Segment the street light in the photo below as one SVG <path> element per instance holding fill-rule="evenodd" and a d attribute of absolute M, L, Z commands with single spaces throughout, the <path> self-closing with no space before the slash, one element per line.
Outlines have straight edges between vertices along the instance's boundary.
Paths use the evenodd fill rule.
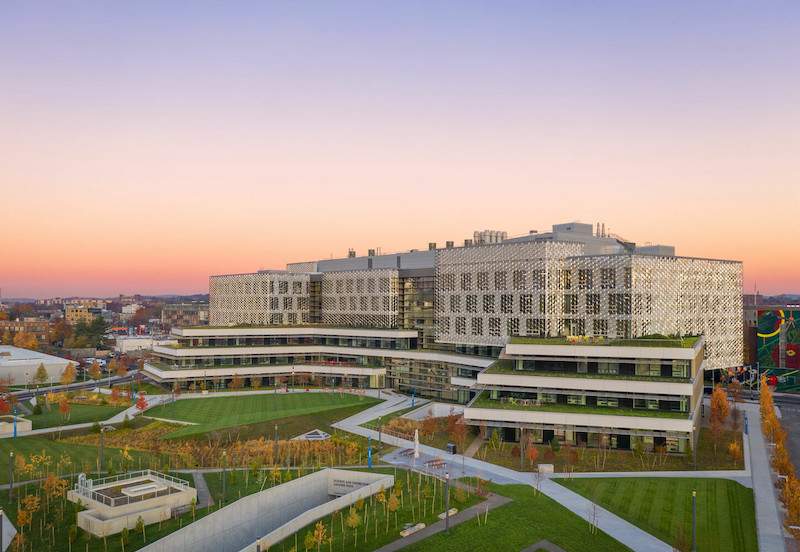
<path fill-rule="evenodd" d="M 227 450 L 223 449 L 222 454 L 223 466 L 222 481 L 223 485 L 222 494 L 222 501 L 224 505 L 226 502 L 226 451 Z"/>
<path fill-rule="evenodd" d="M 14 484 L 13 461 L 13 457 L 14 455 L 13 450 L 10 450 L 10 454 L 9 467 L 10 475 L 9 498 L 9 503 L 13 503 L 13 488 Z"/>
<path fill-rule="evenodd" d="M 292 370 L 292 380 L 291 385 L 293 389 L 294 387 L 294 378 L 295 372 L 296 371 Z"/>
<path fill-rule="evenodd" d="M 692 437 L 693 445 L 692 449 L 693 453 L 693 468 L 696 472 L 697 469 L 696 464 L 696 455 L 697 439 L 695 438 L 697 429 L 696 426 L 693 426 L 693 430 Z"/>
<path fill-rule="evenodd" d="M 692 538 L 692 552 L 696 552 L 696 491 L 694 488 L 692 491 L 692 512 L 693 518 L 692 523 L 693 521 Z"/>
<path fill-rule="evenodd" d="M 379 415 L 378 422 L 379 438 L 379 442 L 378 459 L 380 459 L 382 448 L 382 417 L 383 416 Z"/>
<path fill-rule="evenodd" d="M 446 510 L 445 514 L 446 526 L 446 534 L 449 535 L 449 494 L 449 472 L 446 472 L 445 476 L 446 482 L 445 506 Z"/>
<path fill-rule="evenodd" d="M 275 425 L 275 447 L 274 445 L 275 451 L 275 459 L 274 464 L 277 469 L 278 459 L 278 427 L 276 423 Z"/>

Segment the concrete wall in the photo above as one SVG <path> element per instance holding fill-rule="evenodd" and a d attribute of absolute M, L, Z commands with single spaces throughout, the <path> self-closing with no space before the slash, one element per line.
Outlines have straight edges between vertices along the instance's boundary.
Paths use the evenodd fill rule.
<path fill-rule="evenodd" d="M 18 416 L 17 423 L 17 432 L 32 431 L 32 422 L 29 420 L 19 417 Z M 0 434 L 13 434 L 14 430 L 14 422 L 13 421 L 9 422 L 0 422 Z"/>
<path fill-rule="evenodd" d="M 243 498 L 143 548 L 142 552 L 168 552 L 176 550 L 191 550 L 195 552 L 236 552 L 241 550 L 256 551 L 255 541 L 264 534 L 268 535 L 261 542 L 271 544 L 284 538 L 309 523 L 356 501 L 359 496 L 365 497 L 380 490 L 381 485 L 388 489 L 394 482 L 393 476 L 345 470 L 326 469 Z M 348 492 L 335 500 L 329 500 L 331 495 Z"/>

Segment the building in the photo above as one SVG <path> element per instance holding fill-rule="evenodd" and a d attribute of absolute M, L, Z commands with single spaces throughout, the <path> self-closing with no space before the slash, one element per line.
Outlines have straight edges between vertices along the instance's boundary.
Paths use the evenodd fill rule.
<path fill-rule="evenodd" d="M 179 327 L 200 326 L 209 324 L 209 303 L 180 303 L 178 304 L 165 304 L 162 309 L 162 314 L 161 323 L 171 327 Z"/>
<path fill-rule="evenodd" d="M 15 320 L 0 320 L 0 335 L 3 335 L 7 330 L 13 335 L 23 331 L 34 335 L 41 345 L 49 343 L 51 323 L 46 320 L 33 319 L 29 318 Z"/>
<path fill-rule="evenodd" d="M 65 320 L 72 325 L 82 322 L 88 324 L 95 318 L 103 315 L 103 309 L 98 307 L 76 306 L 69 306 L 64 309 Z"/>
<path fill-rule="evenodd" d="M 40 365 L 44 365 L 48 375 L 53 381 L 58 381 L 66 367 L 71 364 L 77 366 L 77 363 L 58 357 L 38 352 L 11 346 L 0 346 L 0 378 L 10 378 L 18 385 L 33 383 L 34 376 Z"/>
<path fill-rule="evenodd" d="M 498 430 L 507 441 L 518 441 L 523 430 L 533 443 L 546 444 L 556 437 L 563 443 L 629 450 L 641 445 L 644 451 L 663 446 L 667 452 L 684 452 L 687 444 L 694 443 L 702 401 L 705 337 L 675 339 L 633 339 L 605 340 L 601 338 L 513 338 L 505 348 L 503 358 L 479 374 L 474 388 L 480 392 L 465 408 L 464 416 L 468 423 Z"/>
<path fill-rule="evenodd" d="M 483 231 L 464 241 L 464 247 L 428 245 L 428 249 L 386 255 L 371 249 L 365 257 L 351 251 L 347 258 L 292 263 L 282 270 L 210 277 L 209 327 L 173 330 L 178 347 L 153 347 L 159 360 L 151 366 L 154 377 L 172 381 L 195 382 L 217 376 L 222 386 L 235 373 L 272 385 L 291 373 L 322 378 L 326 385 L 383 386 L 444 400 L 466 403 L 482 392 L 481 374 L 499 359 L 506 359 L 515 339 L 581 336 L 596 340 L 625 340 L 655 334 L 666 336 L 702 336 L 703 369 L 717 370 L 742 364 L 742 266 L 740 262 L 676 256 L 673 246 L 636 244 L 591 225 L 572 222 L 553 226 L 552 231 L 508 238 L 502 231 Z"/>

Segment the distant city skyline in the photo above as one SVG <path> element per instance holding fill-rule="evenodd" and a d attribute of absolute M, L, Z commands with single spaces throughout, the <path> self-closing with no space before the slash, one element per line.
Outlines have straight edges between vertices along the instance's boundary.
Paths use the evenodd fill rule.
<path fill-rule="evenodd" d="M 401 251 L 470 238 L 474 230 L 497 229 L 516 235 L 568 221 L 604 222 L 611 231 L 635 242 L 675 245 L 677 255 L 743 261 L 745 293 L 800 293 L 800 258 L 793 247 L 797 230 L 790 210 L 799 200 L 800 59 L 795 55 L 800 28 L 800 4 L 572 2 L 554 3 L 407 2 L 400 4 L 350 2 L 345 4 L 254 2 L 84 3 L 0 3 L 0 99 L 3 211 L 0 232 L 0 285 L 3 297 L 110 296 L 121 294 L 207 293 L 209 275 L 284 268 L 287 262 L 347 256 L 347 249 Z"/>

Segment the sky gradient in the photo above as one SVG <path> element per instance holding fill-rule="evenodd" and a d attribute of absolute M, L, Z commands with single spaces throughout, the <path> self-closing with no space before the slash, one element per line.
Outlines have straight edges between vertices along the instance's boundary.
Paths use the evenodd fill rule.
<path fill-rule="evenodd" d="M 569 221 L 600 222 L 628 240 L 675 245 L 678 255 L 743 260 L 746 293 L 800 293 L 797 210 L 800 186 L 800 4 L 720 2 L 166 2 L 0 2 L 0 186 L 3 210 L 0 231 L 0 285 L 4 297 L 109 296 L 119 294 L 206 293 L 209 275 L 283 268 L 287 262 L 346 256 L 348 248 L 393 252 L 472 237 L 473 230 L 500 229 L 514 236 Z"/>

